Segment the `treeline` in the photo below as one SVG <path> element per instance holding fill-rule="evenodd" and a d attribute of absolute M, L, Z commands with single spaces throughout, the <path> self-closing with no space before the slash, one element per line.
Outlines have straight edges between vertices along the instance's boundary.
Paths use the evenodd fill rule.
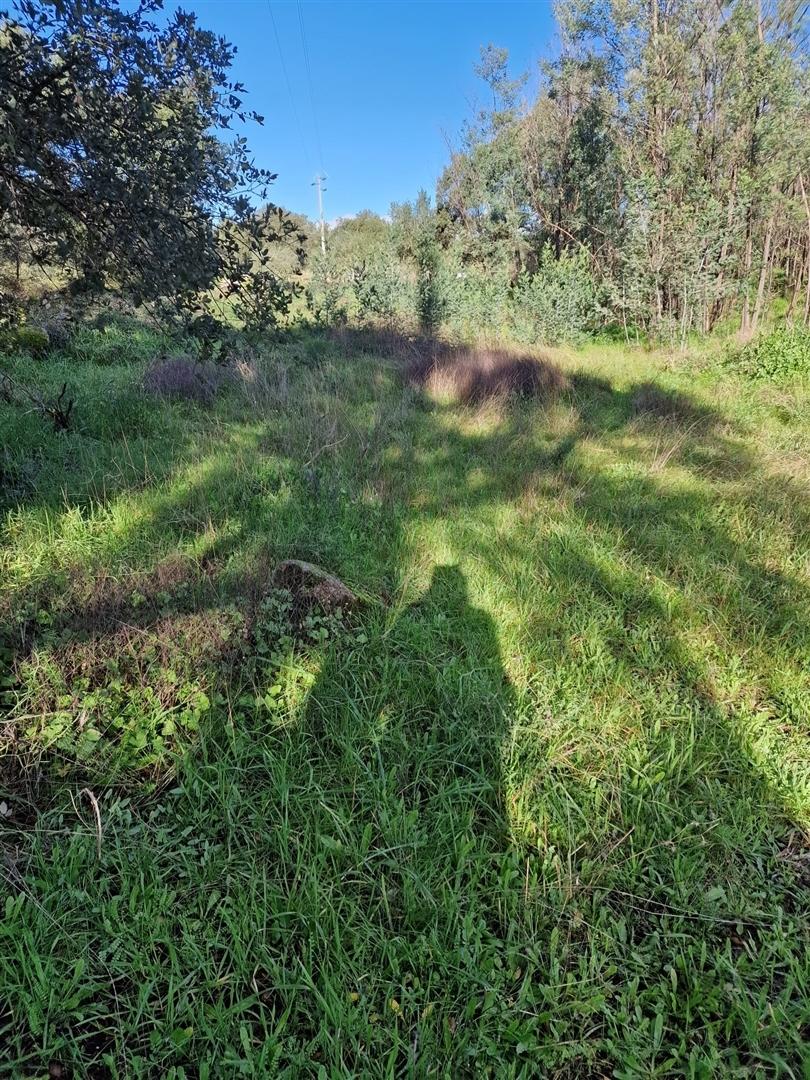
<path fill-rule="evenodd" d="M 610 327 L 624 334 L 677 340 L 724 325 L 750 335 L 766 321 L 810 322 L 810 80 L 806 38 L 807 3 L 790 0 L 558 0 L 559 57 L 542 65 L 537 93 L 529 97 L 526 76 L 511 77 L 506 50 L 487 46 L 478 65 L 488 104 L 467 122 L 434 193 L 391 208 L 388 219 L 366 212 L 331 229 L 326 254 L 312 224 L 271 205 L 256 213 L 274 176 L 255 165 L 244 138 L 228 139 L 228 128 L 250 116 L 242 86 L 230 77 L 233 49 L 184 12 L 157 18 L 158 0 L 123 6 L 117 0 L 16 0 L 0 17 L 0 296 L 0 325 L 24 318 L 19 287 L 20 267 L 33 265 L 56 274 L 72 297 L 114 291 L 162 318 L 200 325 L 207 320 L 263 329 L 296 314 L 328 323 L 355 317 L 548 342 L 570 340 Z"/>
<path fill-rule="evenodd" d="M 507 51 L 490 46 L 483 50 L 478 72 L 487 87 L 488 106 L 469 121 L 438 184 L 433 208 L 424 194 L 414 204 L 392 207 L 390 224 L 352 265 L 339 267 L 345 249 L 336 235 L 331 264 L 312 267 L 323 313 L 339 312 L 337 284 L 350 285 L 350 304 L 388 314 L 407 303 L 428 323 L 439 318 L 463 328 L 506 330 L 522 338 L 567 338 L 611 323 L 626 331 L 676 339 L 732 322 L 749 335 L 770 316 L 807 323 L 810 316 L 810 84 L 807 61 L 806 5 L 794 0 L 715 0 L 559 0 L 556 9 L 562 44 L 559 58 L 542 66 L 539 91 L 532 101 L 525 98 L 526 77 L 510 78 Z"/>

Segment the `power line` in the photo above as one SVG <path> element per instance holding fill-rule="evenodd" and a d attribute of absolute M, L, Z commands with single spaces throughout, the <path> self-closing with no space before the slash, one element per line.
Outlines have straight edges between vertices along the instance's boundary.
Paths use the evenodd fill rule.
<path fill-rule="evenodd" d="M 322 173 L 324 172 L 323 157 L 316 111 L 314 101 L 312 72 L 304 25 L 302 3 L 298 0 L 297 5 L 298 11 L 300 32 L 307 76 L 308 91 L 313 120 L 314 129 L 320 167 Z"/>
<path fill-rule="evenodd" d="M 298 133 L 300 143 L 307 159 L 307 165 L 308 171 L 312 172 L 312 158 L 307 141 L 304 137 L 303 128 L 297 108 L 295 98 L 284 57 L 281 41 L 274 15 L 271 0 L 267 0 L 267 4 L 276 42 L 279 58 L 289 97 L 293 116 Z"/>

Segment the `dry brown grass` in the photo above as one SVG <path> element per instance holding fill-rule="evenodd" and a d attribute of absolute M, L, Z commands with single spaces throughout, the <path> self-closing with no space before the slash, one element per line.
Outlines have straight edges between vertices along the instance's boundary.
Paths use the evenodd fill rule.
<path fill-rule="evenodd" d="M 435 395 L 462 403 L 479 403 L 495 399 L 516 396 L 529 397 L 550 400 L 569 388 L 569 380 L 562 370 L 550 361 L 501 349 L 477 346 L 459 347 L 440 345 L 420 355 L 407 366 L 408 380 Z"/>
<path fill-rule="evenodd" d="M 394 361 L 403 371 L 409 383 L 433 395 L 463 404 L 478 404 L 514 396 L 521 396 L 549 400 L 571 387 L 569 379 L 558 366 L 548 359 L 488 344 L 466 345 L 453 344 L 428 335 L 408 335 L 392 329 L 343 327 L 332 331 L 332 339 L 345 353 L 373 355 Z"/>

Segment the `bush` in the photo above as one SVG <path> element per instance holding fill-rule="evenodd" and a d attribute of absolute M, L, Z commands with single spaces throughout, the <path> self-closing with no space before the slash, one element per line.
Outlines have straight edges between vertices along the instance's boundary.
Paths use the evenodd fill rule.
<path fill-rule="evenodd" d="M 250 332 L 264 332 L 278 325 L 280 318 L 287 315 L 298 288 L 285 281 L 273 272 L 266 270 L 254 270 L 250 274 L 246 288 L 234 294 L 233 305 L 234 314 L 242 322 L 244 329 Z"/>
<path fill-rule="evenodd" d="M 534 273 L 523 272 L 512 285 L 503 266 L 488 272 L 464 265 L 452 256 L 443 263 L 440 279 L 442 305 L 448 327 L 462 336 L 494 335 L 528 343 L 556 344 L 577 342 L 598 327 L 602 314 L 598 288 L 593 278 L 586 252 L 564 253 L 557 260 L 550 246 L 545 246 Z"/>
<path fill-rule="evenodd" d="M 415 247 L 415 255 L 417 271 L 416 302 L 416 312 L 419 325 L 422 330 L 429 332 L 436 329 L 442 320 L 443 306 L 440 284 L 439 251 L 433 220 L 425 218 L 417 231 Z"/>
<path fill-rule="evenodd" d="M 597 327 L 600 311 L 596 285 L 592 275 L 587 254 L 583 251 L 572 253 L 563 252 L 558 260 L 548 244 L 543 250 L 535 274 L 521 274 L 513 291 L 512 303 L 515 336 L 520 340 L 550 344 L 577 342 Z"/>
<path fill-rule="evenodd" d="M 64 350 L 68 348 L 75 329 L 70 314 L 65 309 L 56 311 L 40 311 L 31 316 L 32 320 L 36 327 L 47 335 L 51 349 Z"/>
<path fill-rule="evenodd" d="M 474 338 L 480 335 L 508 336 L 510 294 L 507 276 L 500 269 L 487 274 L 476 268 L 465 266 L 459 259 L 451 257 L 443 263 L 440 284 L 446 322 L 449 329 L 463 338 Z"/>
<path fill-rule="evenodd" d="M 47 332 L 41 328 L 30 326 L 23 326 L 13 329 L 4 330 L 0 336 L 0 349 L 7 353 L 27 353 L 36 357 L 41 357 L 47 352 L 50 346 L 50 340 Z"/>
<path fill-rule="evenodd" d="M 728 365 L 749 378 L 756 380 L 778 381 L 798 377 L 810 377 L 810 328 L 796 325 L 786 325 L 758 337 L 740 349 L 732 350 L 728 358 Z"/>
<path fill-rule="evenodd" d="M 316 325 L 333 326 L 346 324 L 348 316 L 345 304 L 346 299 L 344 283 L 341 272 L 331 252 L 316 255 L 311 261 L 311 277 L 310 284 L 305 293 L 306 305 Z"/>
<path fill-rule="evenodd" d="M 387 322 L 392 322 L 403 307 L 403 302 L 409 293 L 409 285 L 395 261 L 384 253 L 375 255 L 354 265 L 351 269 L 351 278 L 352 288 L 360 317 L 364 319 L 381 319 Z"/>

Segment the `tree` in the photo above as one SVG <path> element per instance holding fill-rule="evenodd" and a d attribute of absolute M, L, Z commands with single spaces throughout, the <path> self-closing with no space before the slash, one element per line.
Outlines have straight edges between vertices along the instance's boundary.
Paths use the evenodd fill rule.
<path fill-rule="evenodd" d="M 417 273 L 416 310 L 420 326 L 425 331 L 433 331 L 439 324 L 441 317 L 441 299 L 438 276 L 439 268 L 439 250 L 436 232 L 436 218 L 430 206 L 430 199 L 423 189 L 417 197 L 413 215 L 414 230 L 413 239 L 413 247 Z"/>
<path fill-rule="evenodd" d="M 492 109 L 482 109 L 464 131 L 461 149 L 454 153 L 437 186 L 437 205 L 465 260 L 486 269 L 495 266 L 508 266 L 513 280 L 524 267 L 530 244 L 527 240 L 531 227 L 525 171 L 522 166 L 518 137 L 519 99 L 526 77 L 511 79 L 508 73 L 508 51 L 491 45 L 481 49 L 481 59 L 474 71 L 487 85 L 491 97 Z"/>
<path fill-rule="evenodd" d="M 183 308 L 194 308 L 203 292 L 219 281 L 225 294 L 239 289 L 250 269 L 243 250 L 249 237 L 260 265 L 269 259 L 269 244 L 294 235 L 295 226 L 271 215 L 257 219 L 250 197 L 263 195 L 273 175 L 255 165 L 241 136 L 227 144 L 219 137 L 236 119 L 262 119 L 243 105 L 244 88 L 228 78 L 234 50 L 226 41 L 199 27 L 194 14 L 178 11 L 163 22 L 154 21 L 162 0 L 139 0 L 130 11 L 113 0 L 15 0 L 12 10 L 0 13 L 0 235 L 5 242 L 14 229 L 23 232 L 31 261 L 63 265 L 73 272 L 75 288 L 97 289 L 112 284 L 141 300 L 168 298 Z M 225 219 L 240 224 L 239 235 L 220 226 Z"/>
<path fill-rule="evenodd" d="M 707 5 L 699 0 L 559 0 L 558 9 L 568 56 L 605 65 L 615 106 L 611 124 L 615 140 L 616 264 L 612 272 L 631 317 L 657 332 L 669 327 L 683 334 L 693 327 L 705 330 L 736 309 L 746 333 L 756 328 L 774 286 L 797 295 L 805 265 L 804 250 L 808 237 L 798 181 L 808 172 L 806 61 L 800 4 L 739 0 Z M 780 222 L 790 221 L 793 229 L 780 228 Z"/>

